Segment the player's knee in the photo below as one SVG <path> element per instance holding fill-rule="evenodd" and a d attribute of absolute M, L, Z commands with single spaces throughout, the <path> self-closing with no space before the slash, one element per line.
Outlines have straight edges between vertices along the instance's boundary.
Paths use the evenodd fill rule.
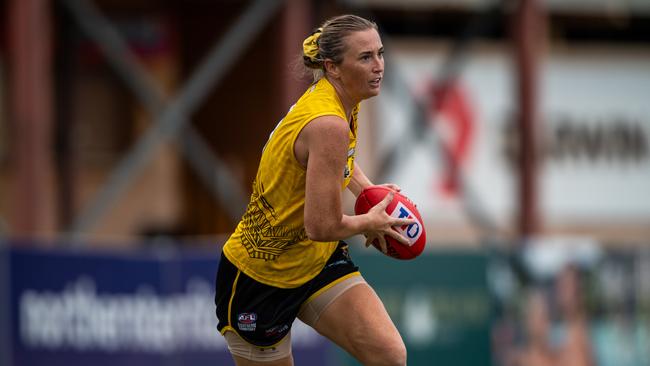
<path fill-rule="evenodd" d="M 377 366 L 405 366 L 407 363 L 407 351 L 404 344 L 401 340 L 397 342 L 393 342 L 366 354 L 367 358 L 366 360 L 361 360 L 363 364 Z"/>
<path fill-rule="evenodd" d="M 387 355 L 386 365 L 397 366 L 405 366 L 407 363 L 407 351 L 405 346 L 403 342 L 399 342 L 390 349 Z"/>

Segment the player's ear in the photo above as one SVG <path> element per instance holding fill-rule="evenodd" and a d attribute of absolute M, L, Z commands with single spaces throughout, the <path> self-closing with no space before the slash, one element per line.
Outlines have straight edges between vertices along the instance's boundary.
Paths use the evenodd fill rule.
<path fill-rule="evenodd" d="M 337 79 L 340 77 L 340 69 L 338 64 L 333 61 L 329 59 L 326 59 L 323 63 L 323 67 L 325 71 L 325 73 L 334 78 Z"/>

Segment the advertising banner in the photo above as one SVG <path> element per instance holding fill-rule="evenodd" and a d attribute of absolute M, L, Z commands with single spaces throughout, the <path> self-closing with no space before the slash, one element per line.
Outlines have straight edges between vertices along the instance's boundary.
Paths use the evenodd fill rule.
<path fill-rule="evenodd" d="M 218 251 L 197 253 L 172 251 L 144 251 L 120 253 L 103 253 L 73 250 L 49 249 L 33 249 L 23 246 L 5 249 L 4 255 L 8 262 L 8 296 L 2 295 L 3 307 L 10 326 L 3 347 L 11 351 L 2 361 L 14 366 L 59 365 L 139 365 L 231 365 L 232 361 L 223 339 L 216 329 L 217 321 L 214 310 L 214 279 L 218 263 Z M 326 365 L 327 342 L 304 324 L 295 322 L 292 340 L 296 362 L 312 365 Z"/>
<path fill-rule="evenodd" d="M 494 222 L 503 227 L 511 225 L 518 209 L 516 113 L 517 107 L 515 68 L 510 52 L 504 47 L 477 47 L 461 65 L 458 78 L 441 83 L 439 74 L 448 51 L 444 46 L 425 42 L 396 41 L 387 57 L 385 85 L 380 96 L 373 101 L 370 113 L 378 142 L 365 158 L 377 165 L 376 176 L 382 181 L 398 183 L 418 206 L 425 220 L 448 231 L 453 227 L 466 226 L 467 218 L 464 210 L 469 204 L 478 207 Z M 650 105 L 647 101 L 650 94 L 650 53 L 631 50 L 609 51 L 604 47 L 550 52 L 540 60 L 539 79 L 539 119 L 537 124 L 539 167 L 539 200 L 541 220 L 550 226 L 591 224 L 630 225 L 650 222 L 650 196 L 646 193 L 650 182 Z"/>

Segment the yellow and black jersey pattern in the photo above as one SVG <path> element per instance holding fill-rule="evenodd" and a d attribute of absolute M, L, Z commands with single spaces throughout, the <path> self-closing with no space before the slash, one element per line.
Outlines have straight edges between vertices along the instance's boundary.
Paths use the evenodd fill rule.
<path fill-rule="evenodd" d="M 308 89 L 272 132 L 264 148 L 256 177 L 250 202 L 242 219 L 224 247 L 224 253 L 229 260 L 248 276 L 264 284 L 284 288 L 298 287 L 313 278 L 321 271 L 327 260 L 336 248 L 338 242 L 314 242 L 307 237 L 304 228 L 304 204 L 306 171 L 295 158 L 294 144 L 301 130 L 311 121 L 318 117 L 329 115 L 338 116 L 346 120 L 345 111 L 333 87 L 326 78 L 322 78 Z M 353 109 L 350 121 L 349 146 L 347 163 L 341 173 L 343 190 L 347 186 L 353 173 L 356 141 L 358 105 Z"/>

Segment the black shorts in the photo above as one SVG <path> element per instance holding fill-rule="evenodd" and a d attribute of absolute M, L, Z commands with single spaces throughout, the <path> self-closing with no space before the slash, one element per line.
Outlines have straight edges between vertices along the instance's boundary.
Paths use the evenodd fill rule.
<path fill-rule="evenodd" d="M 246 341 L 254 345 L 264 347 L 271 346 L 282 340 L 289 332 L 302 304 L 317 291 L 340 278 L 359 270 L 352 261 L 348 253 L 348 244 L 339 241 L 338 247 L 330 257 L 323 269 L 315 278 L 296 288 L 287 289 L 266 285 L 256 281 L 237 269 L 222 253 L 217 274 L 215 300 L 217 317 L 219 321 L 218 330 L 222 333 L 229 329 L 233 330 Z"/>

